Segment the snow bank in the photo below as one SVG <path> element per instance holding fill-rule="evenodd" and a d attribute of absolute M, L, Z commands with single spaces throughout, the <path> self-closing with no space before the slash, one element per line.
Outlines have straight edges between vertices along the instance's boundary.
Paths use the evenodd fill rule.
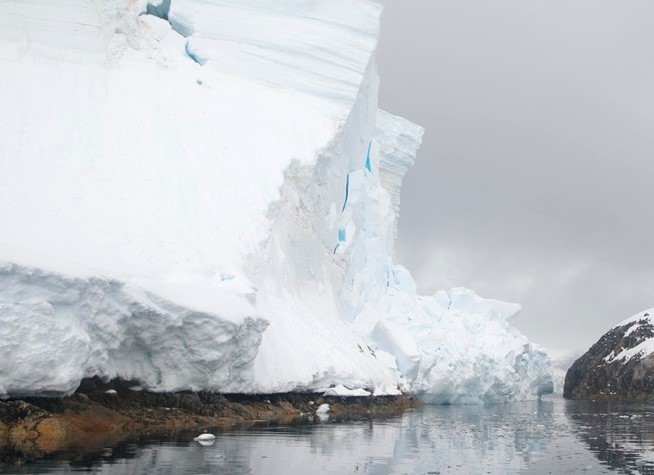
<path fill-rule="evenodd" d="M 1 322 L 0 395 L 37 395 L 60 396 L 73 392 L 83 377 L 96 375 L 106 378 L 136 379 L 151 390 L 172 391 L 186 389 L 196 390 L 205 389 L 243 391 L 252 386 L 251 368 L 262 334 L 268 325 L 265 320 L 244 317 L 240 323 L 176 305 L 135 286 L 116 280 L 99 277 L 70 277 L 36 268 L 12 264 L 0 264 L 0 316 Z"/>
<path fill-rule="evenodd" d="M 378 109 L 375 57 L 381 7 L 364 0 L 297 1 L 103 0 L 29 0 L 0 3 L 0 87 L 4 97 L 1 111 L 0 240 L 0 395 L 67 394 L 86 376 L 133 378 L 152 390 L 202 389 L 245 392 L 301 391 L 332 387 L 368 390 L 380 395 L 412 390 L 432 402 L 473 402 L 531 397 L 547 389 L 548 358 L 506 323 L 516 306 L 483 300 L 464 290 L 437 293 L 433 298 L 417 297 L 409 272 L 391 262 L 402 178 L 415 157 L 423 132 L 420 127 Z"/>

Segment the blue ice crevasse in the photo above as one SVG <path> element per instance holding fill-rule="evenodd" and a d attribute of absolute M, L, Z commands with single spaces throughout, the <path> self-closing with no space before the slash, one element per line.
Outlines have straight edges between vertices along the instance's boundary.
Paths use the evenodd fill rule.
<path fill-rule="evenodd" d="M 372 140 L 370 140 L 368 145 L 366 157 L 365 168 L 369 171 L 371 171 L 371 161 L 370 156 L 371 152 Z"/>

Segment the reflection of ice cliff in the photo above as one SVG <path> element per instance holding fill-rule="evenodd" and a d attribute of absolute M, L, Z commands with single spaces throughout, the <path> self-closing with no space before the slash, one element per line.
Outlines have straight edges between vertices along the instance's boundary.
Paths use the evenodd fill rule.
<path fill-rule="evenodd" d="M 380 6 L 363 0 L 296 1 L 102 0 L 34 0 L 0 3 L 0 85 L 4 98 L 1 110 L 0 245 L 0 395 L 69 394 L 86 375 L 139 379 L 146 388 L 162 391 L 179 389 L 260 392 L 318 389 L 335 384 L 373 389 L 377 394 L 411 390 L 432 402 L 477 402 L 532 397 L 549 389 L 548 358 L 506 322 L 518 306 L 479 298 L 463 288 L 419 298 L 408 272 L 391 261 L 402 177 L 413 161 L 423 129 L 378 109 L 375 59 Z"/>

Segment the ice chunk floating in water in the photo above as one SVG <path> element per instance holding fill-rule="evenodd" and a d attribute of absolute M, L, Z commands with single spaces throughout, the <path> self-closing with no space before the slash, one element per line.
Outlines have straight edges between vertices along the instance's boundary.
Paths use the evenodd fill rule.
<path fill-rule="evenodd" d="M 216 436 L 213 434 L 207 433 L 205 430 L 205 433 L 201 434 L 193 439 L 196 442 L 203 446 L 210 446 L 214 445 L 216 440 Z"/>
<path fill-rule="evenodd" d="M 329 404 L 321 404 L 316 411 L 316 416 L 323 422 L 328 420 L 329 418 L 330 407 Z"/>
<path fill-rule="evenodd" d="M 0 2 L 0 84 L 4 100 L 0 113 L 0 223 L 0 396 L 61 395 L 73 392 L 82 378 L 96 375 L 137 380 L 143 388 L 156 391 L 193 390 L 269 392 L 339 388 L 342 393 L 396 394 L 401 390 L 415 392 L 429 402 L 479 402 L 533 397 L 549 388 L 548 358 L 506 322 L 519 307 L 480 298 L 461 288 L 420 298 L 408 272 L 391 261 L 402 178 L 414 160 L 423 132 L 420 127 L 378 109 L 375 59 L 381 6 L 365 0 L 268 1 L 126 0 Z"/>

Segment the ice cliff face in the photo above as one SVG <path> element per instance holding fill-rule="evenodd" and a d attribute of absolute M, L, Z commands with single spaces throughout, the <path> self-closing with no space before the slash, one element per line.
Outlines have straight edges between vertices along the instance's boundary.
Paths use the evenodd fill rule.
<path fill-rule="evenodd" d="M 401 389 L 416 392 L 429 402 L 479 402 L 531 397 L 548 389 L 548 358 L 506 323 L 519 307 L 481 299 L 461 289 L 418 298 L 409 273 L 391 261 L 402 177 L 414 159 L 423 129 L 377 109 L 378 78 L 374 61 L 381 7 L 367 1 L 169 0 L 30 0 L 0 3 L 0 85 L 4 103 L 0 113 L 1 163 L 0 188 L 0 395 L 69 394 L 84 376 L 127 377 L 152 390 L 205 389 L 230 392 L 266 392 L 321 389 L 337 384 L 389 394 Z"/>

